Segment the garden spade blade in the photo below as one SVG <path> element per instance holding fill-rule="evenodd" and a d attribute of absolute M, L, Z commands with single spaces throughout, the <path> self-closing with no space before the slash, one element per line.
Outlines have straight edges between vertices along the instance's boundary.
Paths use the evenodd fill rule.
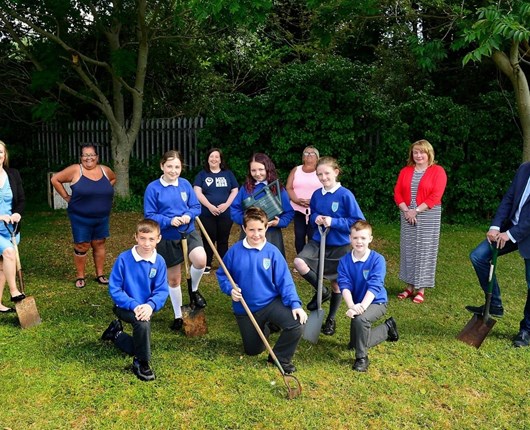
<path fill-rule="evenodd" d="M 324 264 L 325 254 L 326 238 L 329 228 L 323 229 L 319 226 L 321 236 L 319 258 L 319 267 L 317 293 L 317 310 L 312 310 L 304 327 L 303 338 L 314 344 L 318 342 L 319 337 L 321 330 L 325 312 L 322 308 L 322 294 L 323 286 Z"/>
<path fill-rule="evenodd" d="M 456 338 L 461 341 L 477 348 L 479 348 L 484 340 L 487 336 L 497 321 L 489 317 L 486 319 L 485 315 L 474 315 L 459 334 Z"/>
<path fill-rule="evenodd" d="M 15 307 L 22 330 L 28 328 L 38 325 L 42 322 L 38 312 L 35 300 L 32 296 L 26 296 L 24 299 L 15 303 Z M 11 238 L 15 253 L 16 263 L 16 268 L 20 291 L 25 295 L 25 288 L 17 243 L 16 242 L 16 235 L 17 225 L 13 223 L 12 227 L 8 224 L 4 222 L 8 231 L 10 232 Z"/>
<path fill-rule="evenodd" d="M 490 265 L 490 269 L 488 285 L 488 289 L 486 293 L 486 298 L 483 315 L 479 315 L 475 314 L 458 335 L 457 339 L 474 347 L 479 348 L 497 321 L 490 317 L 490 308 L 493 286 L 493 280 L 498 254 L 498 250 L 496 247 L 492 247 L 492 261 Z"/>
<path fill-rule="evenodd" d="M 204 309 L 196 307 L 192 297 L 192 284 L 189 263 L 187 237 L 187 233 L 182 233 L 182 249 L 184 257 L 184 262 L 189 298 L 190 296 L 190 304 L 182 307 L 183 323 L 183 328 L 184 334 L 188 337 L 195 337 L 202 336 L 208 333 L 208 331 Z"/>

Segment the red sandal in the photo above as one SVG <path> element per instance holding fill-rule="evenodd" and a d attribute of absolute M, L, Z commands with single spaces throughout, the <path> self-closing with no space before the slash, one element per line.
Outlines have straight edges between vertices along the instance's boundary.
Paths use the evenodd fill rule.
<path fill-rule="evenodd" d="M 413 295 L 414 291 L 407 288 L 408 289 L 406 289 L 397 295 L 397 298 L 401 300 L 403 300 Z"/>
<path fill-rule="evenodd" d="M 424 293 L 420 292 L 418 292 L 415 296 L 412 301 L 417 304 L 420 304 L 424 302 Z"/>

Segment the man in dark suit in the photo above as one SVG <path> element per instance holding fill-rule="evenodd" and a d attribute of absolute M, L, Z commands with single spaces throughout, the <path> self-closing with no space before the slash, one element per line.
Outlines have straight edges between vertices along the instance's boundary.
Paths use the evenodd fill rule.
<path fill-rule="evenodd" d="M 530 162 L 520 166 L 508 190 L 502 200 L 493 219 L 485 240 L 478 245 L 469 255 L 483 290 L 487 291 L 490 266 L 492 256 L 490 244 L 494 242 L 499 250 L 499 256 L 512 252 L 518 249 L 525 262 L 527 291 L 527 297 L 524 312 L 524 316 L 520 323 L 520 330 L 513 342 L 514 347 L 522 347 L 530 345 L 530 197 Z M 499 285 L 495 276 L 493 286 L 490 314 L 495 317 L 502 317 L 504 313 Z M 466 309 L 477 314 L 483 314 L 484 310 L 484 306 L 466 306 Z"/>

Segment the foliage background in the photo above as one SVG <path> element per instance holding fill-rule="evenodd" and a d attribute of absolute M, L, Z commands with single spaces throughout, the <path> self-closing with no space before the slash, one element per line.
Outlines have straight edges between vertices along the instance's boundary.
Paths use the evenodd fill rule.
<path fill-rule="evenodd" d="M 372 78 L 373 68 L 342 58 L 334 57 L 288 66 L 272 78 L 267 93 L 253 97 L 236 95 L 220 99 L 212 110 L 200 139 L 201 149 L 217 146 L 223 148 L 230 165 L 241 181 L 246 176 L 248 160 L 254 152 L 265 152 L 272 158 L 285 181 L 290 169 L 301 162 L 301 151 L 309 144 L 315 145 L 322 154 L 337 157 L 342 169 L 341 183 L 353 190 L 362 208 L 384 219 L 392 216 L 395 211 L 392 197 L 393 187 L 400 169 L 405 165 L 410 144 L 424 137 L 433 144 L 438 162 L 447 170 L 448 186 L 443 200 L 446 221 L 463 222 L 491 216 L 520 159 L 519 136 L 513 133 L 512 114 L 501 92 L 492 90 L 477 97 L 473 104 L 459 104 L 449 97 L 434 95 L 426 89 L 404 88 L 399 103 L 374 91 Z"/>
<path fill-rule="evenodd" d="M 409 144 L 424 137 L 433 143 L 439 163 L 447 170 L 449 181 L 444 200 L 444 220 L 460 224 L 489 219 L 522 158 L 522 136 L 511 84 L 484 53 L 481 63 L 462 65 L 462 60 L 479 42 L 479 38 L 465 42 L 480 8 L 494 3 L 489 1 L 468 2 L 428 0 L 418 2 L 378 0 L 345 1 L 295 0 L 236 2 L 217 0 L 211 2 L 158 0 L 147 8 L 154 18 L 144 94 L 144 117 L 205 116 L 207 125 L 200 139 L 202 153 L 212 146 L 222 147 L 240 182 L 245 177 L 247 161 L 254 151 L 263 151 L 272 157 L 283 180 L 299 161 L 302 149 L 308 144 L 315 144 L 322 154 L 336 157 L 343 168 L 342 183 L 353 190 L 363 209 L 386 221 L 395 214 L 391 191 L 400 168 L 405 164 Z M 42 70 L 35 70 L 8 37 L 0 38 L 0 100 L 6 108 L 0 111 L 0 137 L 9 144 L 13 165 L 21 170 L 29 196 L 46 199 L 46 172 L 66 167 L 45 165 L 45 156 L 32 145 L 32 129 L 45 121 L 103 118 L 99 109 L 53 89 L 56 79 L 64 79 L 82 93 L 88 89 L 72 81 L 66 54 L 45 38 L 36 38 L 30 48 L 45 60 Z M 60 33 L 75 46 L 85 50 L 102 49 L 101 58 L 108 58 L 100 29 L 80 25 L 82 16 L 74 3 L 0 0 L 5 9 L 35 4 L 53 30 L 53 17 L 64 26 L 72 15 L 70 31 Z M 156 159 L 162 154 L 154 154 L 150 168 L 133 159 L 130 166 L 131 200 L 119 202 L 120 207 L 139 207 L 146 184 L 159 175 Z M 120 75 L 131 82 L 135 51 L 133 44 L 126 44 L 110 61 Z M 114 16 L 129 36 L 134 35 L 135 3 L 125 2 L 123 11 Z M 102 73 L 93 73 L 102 91 L 112 87 L 112 82 Z M 114 9 L 101 4 L 105 23 Z M 130 119 L 130 104 L 125 103 L 125 118 Z M 85 0 L 77 5 L 86 8 L 93 5 Z M 503 49 L 510 44 L 506 39 L 498 46 Z M 520 68 L 525 73 L 529 66 L 523 61 Z M 192 181 L 196 171 L 184 173 Z M 510 9 L 511 0 L 498 7 Z M 39 21 L 39 17 L 28 13 L 27 18 Z"/>

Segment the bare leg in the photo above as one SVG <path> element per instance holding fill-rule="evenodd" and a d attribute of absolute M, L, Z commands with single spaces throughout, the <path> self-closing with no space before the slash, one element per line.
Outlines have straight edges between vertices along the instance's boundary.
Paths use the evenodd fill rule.
<path fill-rule="evenodd" d="M 86 254 L 90 246 L 90 242 L 84 242 L 80 243 L 74 243 L 74 261 L 76 269 L 77 275 L 76 274 L 77 279 L 84 279 L 85 277 Z M 84 281 L 76 281 L 76 287 L 84 287 Z"/>
<path fill-rule="evenodd" d="M 308 273 L 310 270 L 309 266 L 307 264 L 303 259 L 299 258 L 295 258 L 294 261 L 294 265 L 296 269 L 302 276 Z"/>
<path fill-rule="evenodd" d="M 3 270 L 3 263 L 1 259 L 0 260 L 0 311 L 4 311 L 8 309 L 8 307 L 4 306 L 2 303 L 2 298 L 6 280 Z"/>
<path fill-rule="evenodd" d="M 96 277 L 104 274 L 104 266 L 106 253 L 105 244 L 105 239 L 99 239 L 97 240 L 92 240 L 91 244 L 93 251 L 93 256 L 95 267 L 96 273 Z"/>
<path fill-rule="evenodd" d="M 20 295 L 21 293 L 18 288 L 16 282 L 16 264 L 15 253 L 14 248 L 6 248 L 3 253 L 3 272 L 4 276 L 7 281 L 9 288 L 11 296 L 14 297 Z"/>

